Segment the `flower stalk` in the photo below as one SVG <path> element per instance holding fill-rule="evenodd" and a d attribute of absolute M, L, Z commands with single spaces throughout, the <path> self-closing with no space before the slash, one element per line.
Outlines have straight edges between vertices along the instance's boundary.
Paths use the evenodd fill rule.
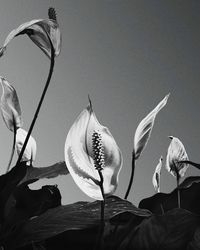
<path fill-rule="evenodd" d="M 180 181 L 180 177 L 178 173 L 177 174 L 176 178 L 177 182 L 177 194 L 178 204 L 178 208 L 181 208 L 181 204 L 180 191 L 179 187 Z"/>
<path fill-rule="evenodd" d="M 131 176 L 129 182 L 129 184 L 125 195 L 124 199 L 127 199 L 131 189 L 133 181 L 135 169 L 135 163 L 136 161 L 134 152 L 133 151 L 132 158 L 132 163 Z"/>
<path fill-rule="evenodd" d="M 103 168 L 105 167 L 104 150 L 102 142 L 102 138 L 101 134 L 96 131 L 95 130 L 92 136 L 92 145 L 93 151 L 94 157 L 93 155 L 94 165 L 95 169 L 97 170 L 100 178 L 99 185 L 101 192 L 103 200 L 101 200 L 101 216 L 100 227 L 97 240 L 95 249 L 101 249 L 103 244 L 103 240 L 104 224 L 104 218 L 105 200 L 104 188 L 103 186 L 104 180 L 102 172 Z"/>
<path fill-rule="evenodd" d="M 24 152 L 26 148 L 29 138 L 31 134 L 37 118 L 42 104 L 46 93 L 49 86 L 50 81 L 52 76 L 53 71 L 55 62 L 55 51 L 52 42 L 50 38 L 47 33 L 47 35 L 51 46 L 51 54 L 50 67 L 46 83 L 43 91 L 39 102 L 34 116 L 32 122 L 28 131 L 27 135 L 20 153 L 18 157 L 18 159 L 16 164 L 17 166 L 20 162 L 22 158 Z"/>

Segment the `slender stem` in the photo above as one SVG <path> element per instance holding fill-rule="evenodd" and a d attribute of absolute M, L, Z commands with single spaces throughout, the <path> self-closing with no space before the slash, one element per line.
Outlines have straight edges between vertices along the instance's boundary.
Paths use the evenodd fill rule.
<path fill-rule="evenodd" d="M 9 171 L 12 161 L 14 155 L 16 140 L 16 134 L 17 130 L 14 122 L 13 140 L 13 143 L 10 157 L 8 165 L 6 171 L 6 173 Z"/>
<path fill-rule="evenodd" d="M 104 218 L 105 202 L 105 197 L 103 185 L 103 176 L 101 170 L 98 170 L 98 171 L 100 178 L 99 187 L 100 185 L 101 192 L 103 199 L 101 202 L 101 220 L 100 227 L 97 240 L 96 242 L 95 249 L 103 249 L 103 240 L 104 224 L 105 224 L 104 222 Z"/>
<path fill-rule="evenodd" d="M 160 205 L 160 206 L 162 214 L 163 216 L 165 214 L 162 202 Z"/>
<path fill-rule="evenodd" d="M 46 93 L 50 82 L 53 71 L 55 60 L 55 53 L 54 48 L 51 41 L 49 37 L 48 36 L 51 47 L 51 56 L 50 67 L 48 77 L 43 91 L 39 102 L 34 116 L 28 132 L 22 148 L 17 161 L 16 165 L 18 165 L 19 164 L 21 160 L 26 147 L 30 136 L 32 132 L 34 126 L 40 110 L 42 104 Z"/>
<path fill-rule="evenodd" d="M 178 204 L 178 208 L 182 207 L 181 206 L 180 193 L 179 185 L 180 177 L 178 173 L 177 175 L 177 192 Z"/>
<path fill-rule="evenodd" d="M 124 199 L 127 199 L 132 185 L 133 181 L 135 166 L 135 156 L 133 152 L 132 157 L 132 166 L 131 175 L 128 187 L 125 195 Z"/>

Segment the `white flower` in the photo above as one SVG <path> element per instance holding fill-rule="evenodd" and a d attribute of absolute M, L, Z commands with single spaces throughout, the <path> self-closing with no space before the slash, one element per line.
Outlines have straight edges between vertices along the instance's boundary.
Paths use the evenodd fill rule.
<path fill-rule="evenodd" d="M 22 24 L 17 28 L 11 31 L 7 37 L 1 49 L 0 50 L 0 58 L 4 53 L 5 51 L 7 46 L 13 38 L 19 35 L 26 34 L 27 34 L 34 43 L 50 58 L 51 56 L 51 47 L 50 40 L 52 44 L 55 51 L 55 56 L 58 56 L 60 52 L 61 44 L 61 35 L 58 23 L 57 22 L 55 12 L 51 7 L 49 11 L 49 17 L 51 18 L 46 20 L 42 19 L 32 20 L 23 24 Z"/>
<path fill-rule="evenodd" d="M 185 163 L 180 163 L 180 161 L 188 161 L 189 159 L 184 146 L 181 141 L 177 138 L 172 136 L 170 136 L 171 142 L 168 148 L 168 150 L 166 160 L 166 168 L 173 176 L 178 177 L 183 177 L 189 165 Z"/>
<path fill-rule="evenodd" d="M 2 87 L 3 92 L 1 98 L 1 111 L 3 119 L 5 123 L 9 130 L 14 131 L 23 126 L 22 125 L 21 110 L 18 98 L 17 93 L 14 87 L 7 81 L 2 77 L 0 77 L 0 80 Z"/>
<path fill-rule="evenodd" d="M 36 157 L 36 153 L 37 147 L 35 139 L 31 136 L 30 137 L 26 146 L 26 148 L 23 154 L 21 162 L 22 161 L 26 161 L 32 163 L 32 161 L 34 161 Z M 26 140 L 27 133 L 24 129 L 20 128 L 17 130 L 16 139 L 16 150 L 18 155 L 19 155 L 24 144 L 25 138 Z"/>
<path fill-rule="evenodd" d="M 104 180 L 103 184 L 105 196 L 110 195 L 114 193 L 117 187 L 118 181 L 118 175 L 122 165 L 122 155 L 113 137 L 107 128 L 101 125 L 98 121 L 92 109 L 90 104 L 79 116 L 74 123 L 70 129 L 67 136 L 65 144 L 65 159 L 67 167 L 75 182 L 82 191 L 90 197 L 99 200 L 103 199 L 99 185 L 100 178 L 97 170 L 101 169 Z"/>
<path fill-rule="evenodd" d="M 149 139 L 154 123 L 156 117 L 159 111 L 166 105 L 169 95 L 169 94 L 165 96 L 165 97 L 144 119 L 140 122 L 136 130 L 134 138 L 134 158 L 137 159 L 138 159 L 141 153 L 145 147 Z"/>
<path fill-rule="evenodd" d="M 156 191 L 156 192 L 160 192 L 160 179 L 162 164 L 163 160 L 162 155 L 159 160 L 159 162 L 156 167 L 155 170 L 154 174 L 153 175 L 152 182 L 154 187 Z"/>

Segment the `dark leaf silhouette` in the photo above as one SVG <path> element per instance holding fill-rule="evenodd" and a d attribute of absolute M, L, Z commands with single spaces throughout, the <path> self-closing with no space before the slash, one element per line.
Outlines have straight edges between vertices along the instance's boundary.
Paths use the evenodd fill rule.
<path fill-rule="evenodd" d="M 100 204 L 99 200 L 94 202 L 78 202 L 70 205 L 60 206 L 49 210 L 38 217 L 28 220 L 16 235 L 14 240 L 12 242 L 8 241 L 7 244 L 14 244 L 14 246 L 22 246 L 28 244 L 32 242 L 39 242 L 43 240 L 47 239 L 62 233 L 66 231 L 88 229 L 99 226 L 100 216 Z M 105 212 L 105 220 L 107 221 L 114 216 L 127 211 L 135 215 L 134 216 L 148 217 L 152 214 L 150 212 L 145 210 L 139 209 L 127 201 L 119 198 L 115 196 L 112 196 L 106 199 Z"/>
<path fill-rule="evenodd" d="M 138 250 L 153 250 L 151 249 L 167 250 L 171 249 L 176 250 L 183 250 L 187 248 L 188 241 L 192 239 L 194 232 L 200 221 L 198 216 L 187 211 L 182 209 L 174 209 L 161 216 L 155 215 L 142 221 L 142 222 L 139 226 L 135 236 L 131 238 L 127 238 L 125 243 L 126 249 L 133 249 L 134 247 Z M 125 247 L 121 246 L 120 249 L 125 249 Z"/>
<path fill-rule="evenodd" d="M 200 185 L 199 180 L 200 182 L 200 177 L 188 177 L 188 178 L 184 180 L 180 186 L 181 208 L 187 209 L 188 210 L 194 213 L 200 214 Z M 163 213 L 162 208 L 163 208 L 165 212 L 173 209 L 174 208 L 178 207 L 177 198 L 177 188 L 170 193 L 168 194 L 162 193 L 158 193 L 148 198 L 144 199 L 139 203 L 139 207 L 141 208 L 150 210 L 153 213 L 157 214 L 161 214 Z"/>
<path fill-rule="evenodd" d="M 195 183 L 199 183 L 200 181 L 200 176 L 189 176 L 191 177 L 187 177 L 179 186 L 180 189 L 188 188 L 194 184 Z"/>
<path fill-rule="evenodd" d="M 192 241 L 191 239 L 191 243 L 190 241 L 187 248 L 187 250 L 196 250 L 200 249 L 200 227 L 198 227 L 195 232 Z"/>
<path fill-rule="evenodd" d="M 4 210 L 7 202 L 10 196 L 18 184 L 24 177 L 26 173 L 27 169 L 26 163 L 24 162 L 22 162 L 18 165 L 17 165 L 11 169 L 8 173 L 5 174 L 0 176 L 0 202 L 1 200 L 0 207 L 0 220 L 2 221 L 4 217 Z M 9 210 L 9 206 L 7 206 L 7 210 Z"/>

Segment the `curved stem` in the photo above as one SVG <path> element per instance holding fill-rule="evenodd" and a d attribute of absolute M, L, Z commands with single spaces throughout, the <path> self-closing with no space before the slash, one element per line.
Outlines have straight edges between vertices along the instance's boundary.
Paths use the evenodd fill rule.
<path fill-rule="evenodd" d="M 131 175 L 128 187 L 125 195 L 124 199 L 127 199 L 133 182 L 134 173 L 135 169 L 135 156 L 133 152 L 132 157 L 132 166 Z"/>
<path fill-rule="evenodd" d="M 101 170 L 98 170 L 98 171 L 100 178 L 99 187 L 100 185 L 101 192 L 103 199 L 101 202 L 101 218 L 100 227 L 97 240 L 96 242 L 95 249 L 100 249 L 102 248 L 103 250 L 103 240 L 104 224 L 105 224 L 104 222 L 104 218 L 105 202 L 105 197 L 103 185 L 103 176 Z"/>
<path fill-rule="evenodd" d="M 17 130 L 15 126 L 14 125 L 14 129 L 13 134 L 14 134 L 13 139 L 13 143 L 10 157 L 8 165 L 6 171 L 6 173 L 9 171 L 12 161 L 14 155 L 16 140 L 16 134 Z"/>
<path fill-rule="evenodd" d="M 51 56 L 50 67 L 48 77 L 43 91 L 39 102 L 34 116 L 28 132 L 22 148 L 17 161 L 16 165 L 18 165 L 19 164 L 21 160 L 26 147 L 30 136 L 32 132 L 34 126 L 40 110 L 42 104 L 46 93 L 50 82 L 53 71 L 55 60 L 55 53 L 54 48 L 51 41 L 49 37 L 48 36 L 51 47 Z"/>

